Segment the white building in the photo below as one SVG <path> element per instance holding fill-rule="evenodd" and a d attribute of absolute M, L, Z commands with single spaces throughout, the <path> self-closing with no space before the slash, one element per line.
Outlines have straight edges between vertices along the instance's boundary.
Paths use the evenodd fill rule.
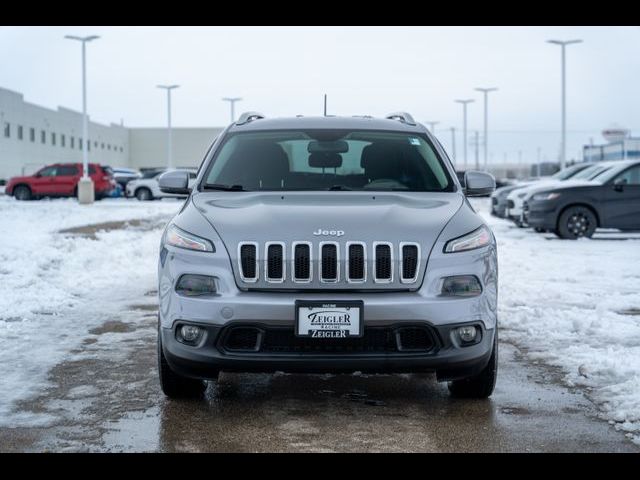
<path fill-rule="evenodd" d="M 25 102 L 22 94 L 0 87 L 0 179 L 7 179 L 13 176 L 32 173 L 43 165 L 59 162 L 82 162 L 82 114 L 62 107 L 54 110 Z M 167 128 L 130 128 L 115 124 L 105 125 L 89 121 L 89 161 L 111 166 L 139 168 L 165 167 L 167 160 Z M 198 167 L 210 144 L 223 128 L 173 128 L 173 166 Z"/>
<path fill-rule="evenodd" d="M 602 135 L 608 143 L 601 145 L 585 145 L 583 148 L 583 157 L 586 162 L 635 159 L 640 158 L 640 138 L 632 138 L 629 129 L 617 126 L 613 126 L 603 130 Z"/>

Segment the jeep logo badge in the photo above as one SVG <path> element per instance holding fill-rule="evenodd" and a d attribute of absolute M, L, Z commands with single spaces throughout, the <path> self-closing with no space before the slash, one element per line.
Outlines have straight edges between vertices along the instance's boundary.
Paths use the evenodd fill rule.
<path fill-rule="evenodd" d="M 341 230 L 327 230 L 319 229 L 313 232 L 314 237 L 315 236 L 332 236 L 339 237 L 343 236 L 345 232 Z"/>

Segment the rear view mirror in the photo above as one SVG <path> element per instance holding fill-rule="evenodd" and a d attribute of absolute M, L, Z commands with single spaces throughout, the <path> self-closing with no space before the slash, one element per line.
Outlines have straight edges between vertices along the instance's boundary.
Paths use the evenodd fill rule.
<path fill-rule="evenodd" d="M 628 183 L 626 178 L 619 178 L 614 181 L 614 189 L 617 191 L 623 191 L 625 185 Z"/>
<path fill-rule="evenodd" d="M 162 174 L 158 180 L 160 190 L 165 193 L 176 194 L 189 194 L 191 190 L 188 185 L 189 181 L 188 173 L 184 171 L 170 171 Z"/>
<path fill-rule="evenodd" d="M 464 186 L 465 195 L 470 196 L 489 196 L 495 189 L 495 180 L 492 175 L 484 172 L 474 171 L 467 171 L 464 176 Z"/>
<path fill-rule="evenodd" d="M 345 153 L 349 151 L 349 146 L 347 142 L 343 140 L 329 141 L 318 141 L 317 140 L 309 142 L 307 149 L 309 153 Z"/>
<path fill-rule="evenodd" d="M 315 168 L 339 168 L 342 164 L 342 158 L 340 154 L 336 153 L 313 153 L 309 155 L 309 166 Z"/>

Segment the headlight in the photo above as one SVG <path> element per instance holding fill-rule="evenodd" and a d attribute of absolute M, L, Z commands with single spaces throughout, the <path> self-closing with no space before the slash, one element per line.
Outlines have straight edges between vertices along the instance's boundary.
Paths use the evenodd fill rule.
<path fill-rule="evenodd" d="M 170 225 L 166 231 L 164 239 L 164 243 L 176 247 L 191 250 L 211 252 L 215 252 L 215 249 L 210 241 L 184 231 L 174 225 Z"/>
<path fill-rule="evenodd" d="M 555 192 L 542 192 L 544 193 L 539 193 L 532 196 L 532 200 L 535 201 L 544 201 L 553 200 L 559 197 L 561 193 Z"/>
<path fill-rule="evenodd" d="M 487 245 L 491 242 L 492 235 L 486 226 L 483 225 L 477 229 L 465 235 L 449 241 L 445 244 L 444 251 L 446 253 L 451 253 L 471 250 L 483 247 Z"/>

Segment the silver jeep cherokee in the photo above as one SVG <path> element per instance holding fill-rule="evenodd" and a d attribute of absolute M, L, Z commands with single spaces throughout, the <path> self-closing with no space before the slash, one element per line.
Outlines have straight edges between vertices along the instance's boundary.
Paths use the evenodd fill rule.
<path fill-rule="evenodd" d="M 163 392 L 170 397 L 202 395 L 208 380 L 215 380 L 220 371 L 253 372 L 433 372 L 457 396 L 484 398 L 493 392 L 497 370 L 497 270 L 496 243 L 492 233 L 465 197 L 490 194 L 495 186 L 494 178 L 482 172 L 466 172 L 466 189 L 461 188 L 452 165 L 439 141 L 407 113 L 395 113 L 381 120 L 369 117 L 305 117 L 268 119 L 254 112 L 244 114 L 215 140 L 204 159 L 191 192 L 186 172 L 166 172 L 159 181 L 163 192 L 190 195 L 163 234 L 159 263 L 159 372 Z"/>

